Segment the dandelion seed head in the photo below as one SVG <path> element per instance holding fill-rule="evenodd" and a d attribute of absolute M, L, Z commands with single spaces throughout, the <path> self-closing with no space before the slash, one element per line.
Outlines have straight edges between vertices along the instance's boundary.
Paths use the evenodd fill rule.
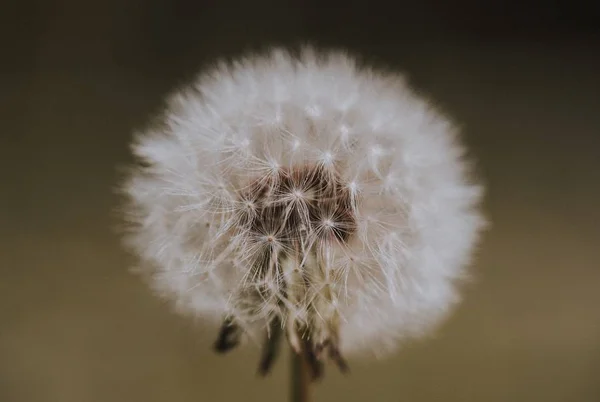
<path fill-rule="evenodd" d="M 273 322 L 294 323 L 317 349 L 323 342 L 336 343 L 345 354 L 392 351 L 403 339 L 427 334 L 443 322 L 459 299 L 458 285 L 465 274 L 485 221 L 479 211 L 483 188 L 472 179 L 457 132 L 447 118 L 414 93 L 400 76 L 359 67 L 351 55 L 305 49 L 298 57 L 281 50 L 250 56 L 201 74 L 193 84 L 168 100 L 165 126 L 138 134 L 132 150 L 148 166 L 134 170 L 123 186 L 127 201 L 125 212 L 130 225 L 125 244 L 139 257 L 139 269 L 159 294 L 173 301 L 179 310 L 217 323 L 230 316 L 252 338 L 265 331 Z"/>

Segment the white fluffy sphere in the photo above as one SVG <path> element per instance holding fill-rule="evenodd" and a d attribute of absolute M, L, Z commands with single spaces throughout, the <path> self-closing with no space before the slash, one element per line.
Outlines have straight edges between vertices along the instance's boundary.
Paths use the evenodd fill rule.
<path fill-rule="evenodd" d="M 316 345 L 335 339 L 345 354 L 364 351 L 385 352 L 395 347 L 400 339 L 425 334 L 441 322 L 458 300 L 457 281 L 463 278 L 484 222 L 479 210 L 482 188 L 470 179 L 461 144 L 452 123 L 411 91 L 402 76 L 358 66 L 353 58 L 343 53 L 322 53 L 305 48 L 298 56 L 279 49 L 222 64 L 200 75 L 193 84 L 170 97 L 162 124 L 140 134 L 132 149 L 145 165 L 134 168 L 123 188 L 128 198 L 126 209 L 130 229 L 126 242 L 140 259 L 139 271 L 148 277 L 155 291 L 175 302 L 180 310 L 218 323 L 227 316 L 252 336 L 276 319 L 285 327 L 297 325 L 307 329 L 303 334 Z"/>

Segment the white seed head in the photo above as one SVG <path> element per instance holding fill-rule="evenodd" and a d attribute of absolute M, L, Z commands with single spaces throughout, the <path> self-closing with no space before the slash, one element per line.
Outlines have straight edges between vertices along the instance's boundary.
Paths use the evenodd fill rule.
<path fill-rule="evenodd" d="M 401 76 L 359 68 L 352 57 L 341 53 L 319 53 L 306 48 L 298 57 L 279 50 L 223 64 L 199 76 L 193 84 L 170 98 L 162 127 L 139 134 L 132 150 L 145 165 L 134 169 L 123 188 L 128 198 L 126 210 L 130 228 L 126 243 L 140 258 L 140 271 L 148 276 L 155 290 L 176 303 L 178 309 L 219 323 L 226 316 L 251 336 L 267 329 L 274 320 L 293 331 L 288 333 L 292 347 L 300 341 L 294 338 L 298 326 L 314 346 L 336 341 L 343 353 L 390 351 L 403 338 L 421 335 L 435 328 L 458 301 L 457 281 L 463 278 L 484 221 L 478 209 L 483 189 L 469 179 L 469 167 L 463 159 L 463 150 L 452 123 L 409 89 Z"/>

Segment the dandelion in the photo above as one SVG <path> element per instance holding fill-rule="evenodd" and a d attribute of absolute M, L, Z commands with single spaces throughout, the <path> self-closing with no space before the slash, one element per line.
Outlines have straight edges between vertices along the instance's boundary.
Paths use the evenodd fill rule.
<path fill-rule="evenodd" d="M 296 55 L 279 49 L 216 66 L 170 98 L 160 126 L 138 135 L 132 149 L 142 163 L 132 170 L 123 188 L 128 200 L 125 209 L 130 226 L 126 244 L 139 256 L 139 269 L 158 293 L 173 301 L 179 310 L 221 325 L 216 332 L 215 349 L 225 353 L 246 339 L 264 343 L 259 372 L 268 373 L 275 357 L 278 343 L 285 338 L 295 353 L 306 360 L 311 378 L 319 378 L 327 358 L 346 372 L 346 356 L 367 353 L 382 355 L 393 351 L 401 340 L 426 334 L 439 325 L 459 300 L 457 286 L 464 277 L 484 221 L 478 209 L 483 189 L 470 178 L 470 168 L 453 124 L 407 86 L 402 76 L 360 66 L 353 57 L 341 52 L 319 52 L 306 48 Z"/>

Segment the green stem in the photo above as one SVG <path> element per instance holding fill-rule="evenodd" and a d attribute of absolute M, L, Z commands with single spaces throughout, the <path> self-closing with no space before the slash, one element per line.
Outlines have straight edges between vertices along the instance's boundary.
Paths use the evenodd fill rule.
<path fill-rule="evenodd" d="M 291 402 L 311 402 L 310 391 L 310 372 L 308 364 L 303 352 L 299 354 L 292 350 L 291 353 L 291 365 L 292 363 L 291 372 Z"/>

